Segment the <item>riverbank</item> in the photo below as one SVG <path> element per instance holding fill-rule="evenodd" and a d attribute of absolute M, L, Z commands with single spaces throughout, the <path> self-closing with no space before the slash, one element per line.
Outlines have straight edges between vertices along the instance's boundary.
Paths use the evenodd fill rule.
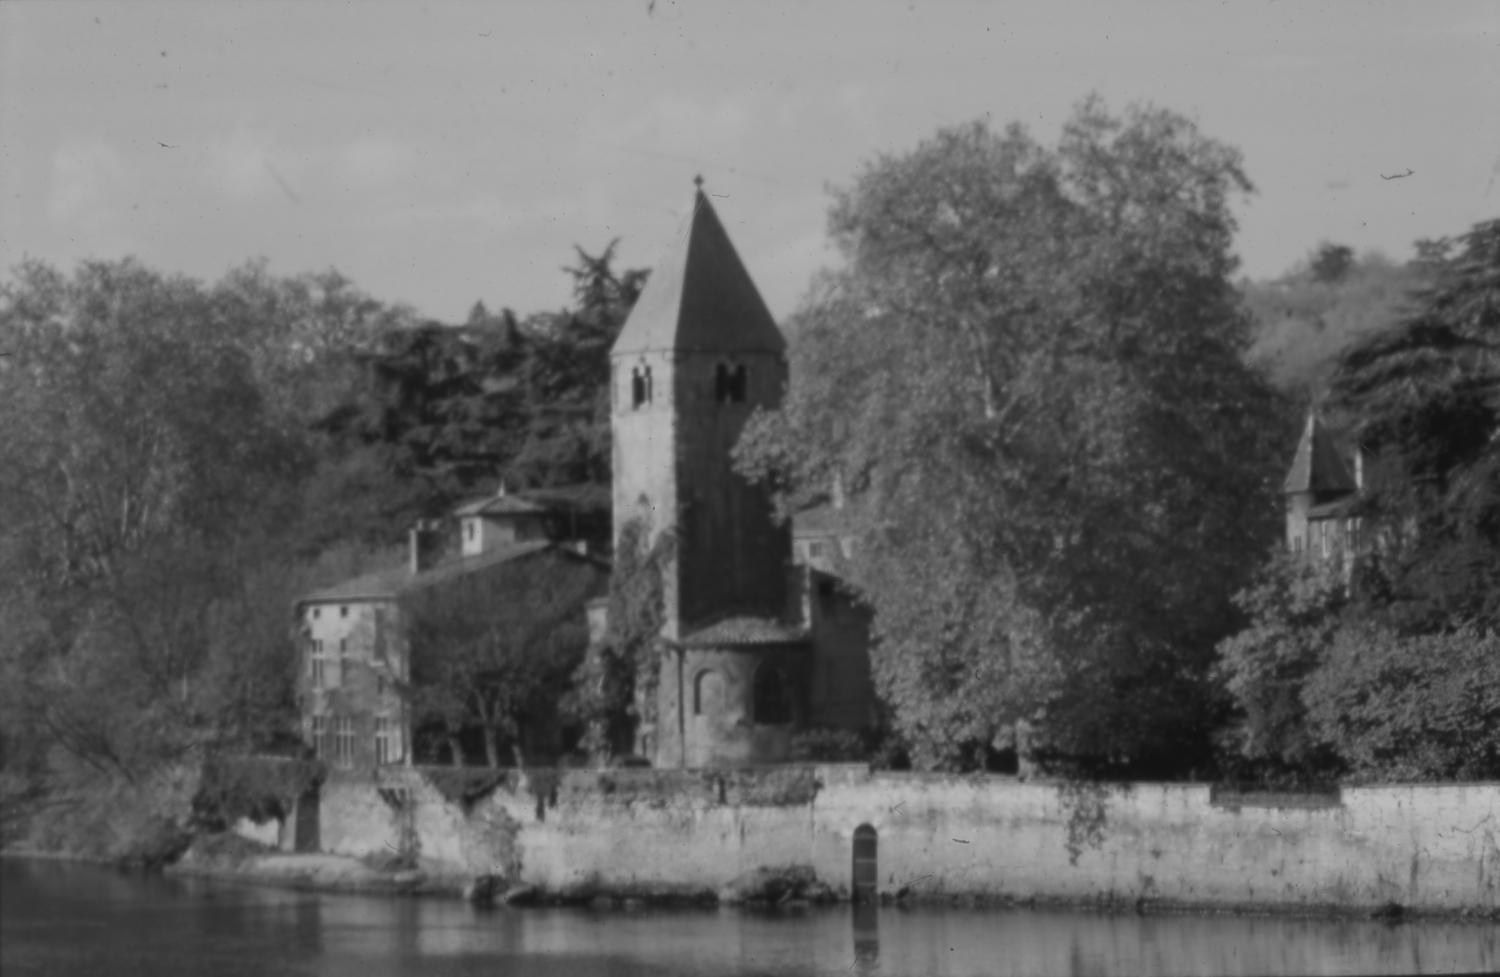
<path fill-rule="evenodd" d="M 471 877 L 493 875 L 551 894 L 595 891 L 635 899 L 634 892 L 718 893 L 738 877 L 766 867 L 805 866 L 840 899 L 860 888 L 883 901 L 933 905 L 1074 907 L 1116 912 L 1210 912 L 1495 918 L 1500 910 L 1500 784 L 1366 785 L 1307 795 L 1244 793 L 1198 784 L 1095 784 L 876 771 L 860 766 L 816 765 L 737 770 L 529 770 L 458 797 L 425 769 L 383 768 L 373 777 L 336 771 L 276 838 L 283 851 L 302 847 L 357 857 L 399 851 Z"/>
<path fill-rule="evenodd" d="M 808 866 L 787 866 L 752 871 L 717 890 L 668 884 L 608 884 L 593 877 L 556 891 L 496 877 L 468 877 L 436 866 L 322 853 L 291 854 L 265 850 L 251 843 L 212 836 L 214 844 L 192 846 L 179 861 L 163 869 L 165 874 L 306 891 L 438 898 L 521 908 L 540 906 L 584 906 L 598 911 L 727 906 L 795 912 L 812 906 L 849 903 L 849 894 L 819 881 Z M 1487 922 L 1500 920 L 1500 912 L 1471 910 L 1425 910 L 1392 903 L 1384 906 L 1196 903 L 1162 900 L 1082 900 L 931 893 L 910 889 L 882 895 L 880 903 L 900 907 L 939 907 L 984 910 L 1050 910 L 1138 916 L 1221 915 L 1323 919 L 1377 919 L 1393 924 L 1417 919 Z"/>

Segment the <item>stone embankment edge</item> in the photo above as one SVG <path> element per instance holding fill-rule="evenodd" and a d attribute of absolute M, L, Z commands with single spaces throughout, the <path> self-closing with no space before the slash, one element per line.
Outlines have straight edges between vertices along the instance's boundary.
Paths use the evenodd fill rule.
<path fill-rule="evenodd" d="M 1377 918 L 1391 923 L 1420 920 L 1500 922 L 1500 914 L 1472 910 L 1414 909 L 1393 904 L 1372 910 L 1368 905 L 1193 902 L 1176 900 L 1080 899 L 1040 896 L 926 894 L 916 892 L 897 897 L 883 896 L 881 904 L 902 907 L 942 907 L 981 911 L 1000 911 L 1012 909 L 1074 911 L 1106 915 L 1173 916 L 1181 915 L 1339 919 Z M 304 891 L 392 897 L 420 897 L 461 900 L 472 880 L 460 875 L 421 869 L 386 871 L 370 868 L 354 857 L 318 854 L 257 856 L 235 865 L 203 863 L 185 859 L 162 870 L 168 876 L 208 879 L 238 884 Z M 567 890 L 550 891 L 527 886 L 525 896 L 513 902 L 498 900 L 504 907 L 520 910 L 535 907 L 587 907 L 592 909 L 703 908 L 721 907 L 756 912 L 772 910 L 801 911 L 813 904 L 800 898 L 771 905 L 759 901 L 727 902 L 711 891 L 662 885 L 628 886 L 591 883 Z M 21 852 L 2 852 L 5 856 L 99 862 L 52 853 L 35 856 Z M 831 904 L 848 905 L 847 895 L 841 893 Z"/>

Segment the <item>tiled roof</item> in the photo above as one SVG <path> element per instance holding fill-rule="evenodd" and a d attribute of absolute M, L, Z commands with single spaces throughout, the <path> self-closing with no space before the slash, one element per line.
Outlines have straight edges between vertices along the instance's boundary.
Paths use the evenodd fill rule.
<path fill-rule="evenodd" d="M 596 512 L 606 513 L 610 510 L 612 503 L 611 487 L 607 484 L 589 483 L 579 483 L 539 489 L 529 489 L 519 494 L 525 498 L 559 511 Z"/>
<path fill-rule="evenodd" d="M 546 507 L 521 497 L 507 494 L 498 494 L 467 503 L 454 510 L 454 515 L 460 517 L 479 515 L 492 516 L 530 514 L 540 514 L 548 511 Z"/>
<path fill-rule="evenodd" d="M 825 535 L 836 535 L 846 533 L 845 512 L 831 504 L 823 504 L 799 511 L 793 517 L 794 536 Z"/>
<path fill-rule="evenodd" d="M 1305 428 L 1283 486 L 1283 492 L 1288 494 L 1305 492 L 1324 493 L 1356 492 L 1357 486 L 1332 435 L 1315 414 L 1309 414 Z"/>
<path fill-rule="evenodd" d="M 454 510 L 454 516 L 488 515 L 492 516 L 554 512 L 606 512 L 611 506 L 611 492 L 609 486 L 590 483 L 575 484 L 492 495 L 465 503 Z"/>
<path fill-rule="evenodd" d="M 693 211 L 677 240 L 653 270 L 613 348 L 612 354 L 673 350 L 708 352 L 785 352 L 785 341 L 707 197 L 700 189 L 695 193 Z"/>
<path fill-rule="evenodd" d="M 1351 513 L 1359 501 L 1358 496 L 1351 494 L 1333 501 L 1310 507 L 1307 512 L 1307 520 L 1312 521 L 1344 517 Z"/>
<path fill-rule="evenodd" d="M 322 603 L 346 601 L 392 600 L 405 593 L 499 565 L 553 547 L 564 553 L 571 551 L 543 539 L 500 548 L 474 557 L 451 559 L 414 575 L 405 564 L 366 574 L 302 596 L 300 603 Z"/>
<path fill-rule="evenodd" d="M 807 631 L 771 619 L 746 616 L 727 618 L 687 635 L 681 639 L 680 644 L 697 647 L 791 644 L 804 642 L 807 638 Z"/>

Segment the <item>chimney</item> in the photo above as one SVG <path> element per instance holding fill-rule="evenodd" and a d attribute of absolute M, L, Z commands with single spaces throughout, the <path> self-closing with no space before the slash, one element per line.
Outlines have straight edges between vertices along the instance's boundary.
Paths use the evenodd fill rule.
<path fill-rule="evenodd" d="M 1362 447 L 1356 443 L 1354 448 L 1353 465 L 1353 475 L 1357 492 L 1362 492 L 1364 485 L 1364 453 Z"/>
<path fill-rule="evenodd" d="M 846 501 L 841 471 L 836 470 L 833 475 L 831 490 L 831 500 L 834 509 L 839 510 L 843 509 Z"/>
<path fill-rule="evenodd" d="M 409 530 L 409 571 L 414 575 L 429 569 L 433 565 L 438 549 L 434 522 L 427 520 L 419 520 Z"/>

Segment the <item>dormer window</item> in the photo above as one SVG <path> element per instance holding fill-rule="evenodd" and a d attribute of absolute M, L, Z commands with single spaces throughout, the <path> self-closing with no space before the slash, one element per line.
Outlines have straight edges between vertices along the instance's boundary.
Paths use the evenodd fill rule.
<path fill-rule="evenodd" d="M 652 382 L 650 366 L 640 365 L 633 369 L 631 382 L 632 408 L 638 409 L 652 402 Z"/>
<path fill-rule="evenodd" d="M 715 400 L 719 403 L 742 403 L 746 400 L 747 380 L 746 367 L 742 364 L 732 366 L 722 363 L 716 366 L 715 383 Z"/>

